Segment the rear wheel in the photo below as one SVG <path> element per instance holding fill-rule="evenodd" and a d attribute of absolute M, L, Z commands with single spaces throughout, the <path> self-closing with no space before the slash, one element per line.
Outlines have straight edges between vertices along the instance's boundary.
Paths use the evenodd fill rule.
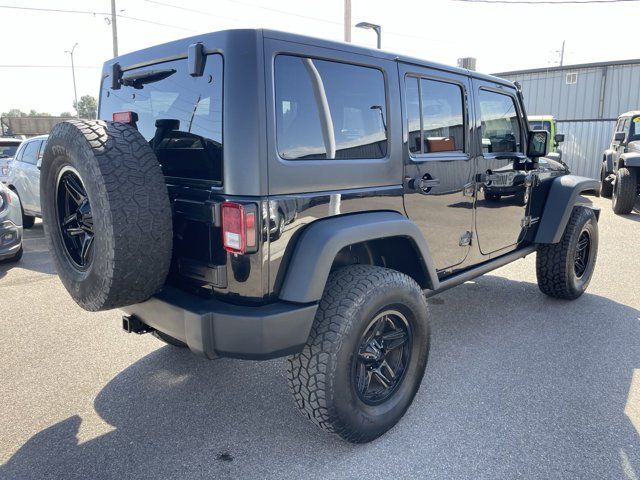
<path fill-rule="evenodd" d="M 169 268 L 172 248 L 171 213 L 166 185 L 158 162 L 147 142 L 137 130 L 127 124 L 98 121 L 74 121 L 56 124 L 49 137 L 41 168 L 41 191 L 43 220 L 46 226 L 45 232 L 61 280 L 75 301 L 83 308 L 94 311 L 120 307 L 144 301 L 163 287 Z"/>
<path fill-rule="evenodd" d="M 576 207 L 573 211 L 560 242 L 555 244 L 545 244 L 539 245 L 536 259 L 536 271 L 539 289 L 544 293 L 552 297 L 564 299 L 576 299 L 584 293 L 591 279 L 595 266 L 598 247 L 598 229 L 597 220 L 593 210 L 583 207 Z"/>
<path fill-rule="evenodd" d="M 613 211 L 617 214 L 628 214 L 632 211 L 637 195 L 637 180 L 636 173 L 633 169 L 623 168 L 619 168 L 616 174 L 616 179 L 613 191 L 612 203 Z"/>
<path fill-rule="evenodd" d="M 377 438 L 395 425 L 410 405 L 421 383 L 428 356 L 429 336 L 426 301 L 420 287 L 409 277 L 397 271 L 366 265 L 354 265 L 337 270 L 330 277 L 322 299 L 307 343 L 300 354 L 289 358 L 288 380 L 294 399 L 304 415 L 321 428 L 339 435 L 350 442 L 363 443 Z"/>

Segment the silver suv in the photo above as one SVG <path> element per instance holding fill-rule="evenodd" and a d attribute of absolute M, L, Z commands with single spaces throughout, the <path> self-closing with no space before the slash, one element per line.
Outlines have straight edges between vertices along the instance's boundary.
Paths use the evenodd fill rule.
<path fill-rule="evenodd" d="M 26 140 L 21 144 L 16 153 L 14 159 L 10 164 L 6 182 L 9 188 L 17 193 L 22 208 L 23 224 L 23 228 L 32 228 L 36 217 L 41 217 L 40 194 L 40 166 L 47 141 L 48 135 L 43 135 L 30 138 Z"/>
<path fill-rule="evenodd" d="M 22 140 L 14 138 L 0 138 L 0 183 L 7 183 L 7 176 L 9 168 L 9 163 L 12 159 L 16 153 L 18 148 L 21 144 Z"/>

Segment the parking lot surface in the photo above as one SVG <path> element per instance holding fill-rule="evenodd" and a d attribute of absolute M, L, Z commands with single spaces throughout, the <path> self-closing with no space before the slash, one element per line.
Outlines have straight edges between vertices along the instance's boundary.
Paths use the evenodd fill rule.
<path fill-rule="evenodd" d="M 15 266 L 0 264 L 0 479 L 17 479 L 312 478 L 332 479 L 351 478 L 540 478 L 639 479 L 640 475 L 640 213 L 615 217 L 607 199 L 593 199 L 601 207 L 599 255 L 595 274 L 587 293 L 574 303 L 546 298 L 535 285 L 535 255 L 430 299 L 432 337 L 430 358 L 422 386 L 411 408 L 397 426 L 383 437 L 367 445 L 351 445 L 314 427 L 297 412 L 286 387 L 284 358 L 267 362 L 200 359 L 187 351 L 164 345 L 150 335 L 130 335 L 121 331 L 119 311 L 90 314 L 77 307 L 58 280 L 43 238 L 42 223 L 26 234 L 24 260 Z"/>

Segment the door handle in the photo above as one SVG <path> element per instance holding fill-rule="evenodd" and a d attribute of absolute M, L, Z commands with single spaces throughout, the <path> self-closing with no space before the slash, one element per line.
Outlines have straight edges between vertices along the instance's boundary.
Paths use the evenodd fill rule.
<path fill-rule="evenodd" d="M 420 193 L 429 193 L 432 188 L 440 185 L 440 180 L 433 178 L 428 174 L 427 174 L 422 177 L 412 178 L 408 177 L 407 180 L 408 180 L 407 184 L 410 189 L 417 191 Z"/>

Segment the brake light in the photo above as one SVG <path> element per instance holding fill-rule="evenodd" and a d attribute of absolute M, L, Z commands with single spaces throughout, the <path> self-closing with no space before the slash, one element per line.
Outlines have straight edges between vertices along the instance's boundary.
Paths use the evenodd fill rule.
<path fill-rule="evenodd" d="M 257 247 L 257 220 L 256 207 L 253 205 L 245 205 L 233 202 L 227 201 L 222 203 L 221 207 L 223 246 L 227 252 L 243 254 L 249 251 L 255 251 Z"/>
<path fill-rule="evenodd" d="M 137 113 L 130 111 L 126 111 L 122 112 L 113 112 L 112 117 L 113 122 L 125 123 L 133 125 L 137 122 L 138 118 Z"/>

